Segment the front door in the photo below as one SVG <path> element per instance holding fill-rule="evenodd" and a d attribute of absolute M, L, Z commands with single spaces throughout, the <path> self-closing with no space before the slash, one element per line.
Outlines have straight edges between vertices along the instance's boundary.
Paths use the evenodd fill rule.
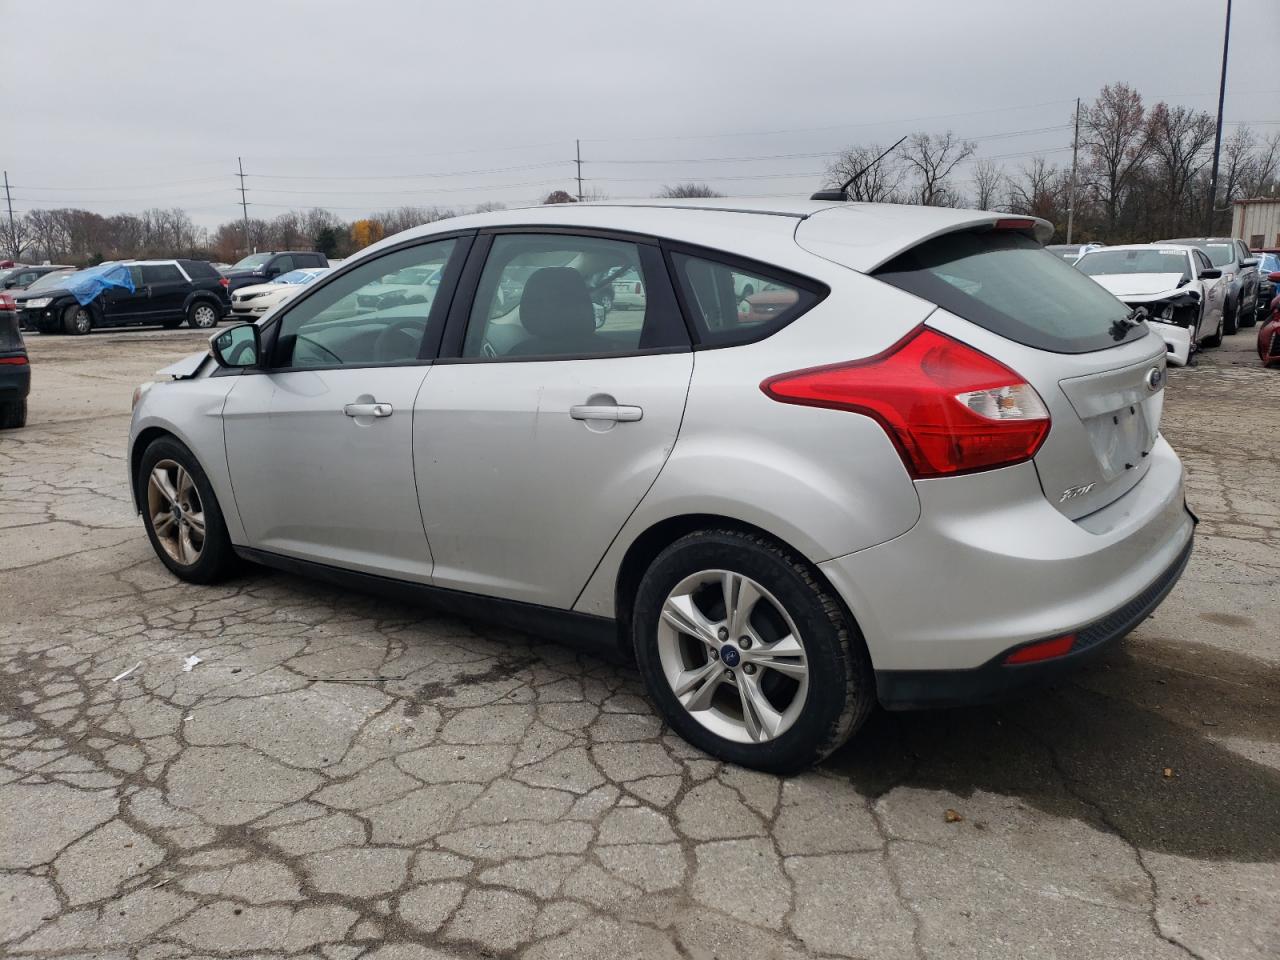
<path fill-rule="evenodd" d="M 102 311 L 107 324 L 131 322 L 147 314 L 149 293 L 143 279 L 142 266 L 134 264 L 128 267 L 134 287 L 133 292 L 121 287 L 110 287 L 104 290 L 100 298 Z"/>
<path fill-rule="evenodd" d="M 145 303 L 147 319 L 152 322 L 161 322 L 182 317 L 186 296 L 189 290 L 189 281 L 177 265 L 168 263 L 144 264 L 141 267 L 143 282 L 149 292 Z"/>
<path fill-rule="evenodd" d="M 525 233 L 494 237 L 469 313 L 456 311 L 450 323 L 466 320 L 466 335 L 455 356 L 438 361 L 419 394 L 414 421 L 414 457 L 422 510 L 435 561 L 434 585 L 564 608 L 571 606 L 616 534 L 657 477 L 677 438 L 694 360 L 657 246 L 595 237 Z M 629 309 L 603 309 L 613 294 L 612 281 L 632 269 L 641 279 L 643 293 Z"/>
<path fill-rule="evenodd" d="M 354 570 L 423 582 L 430 578 L 432 561 L 419 510 L 412 457 L 414 401 L 431 368 L 423 358 L 427 332 L 448 307 L 428 297 L 385 310 L 361 308 L 360 292 L 386 275 L 409 266 L 444 267 L 467 240 L 446 239 L 407 247 L 382 255 L 307 289 L 279 318 L 268 369 L 243 374 L 229 394 L 223 412 L 228 460 L 235 501 L 252 548 Z"/>

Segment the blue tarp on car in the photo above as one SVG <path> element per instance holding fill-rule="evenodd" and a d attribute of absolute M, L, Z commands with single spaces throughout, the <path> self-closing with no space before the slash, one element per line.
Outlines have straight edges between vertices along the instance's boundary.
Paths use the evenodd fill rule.
<path fill-rule="evenodd" d="M 129 268 L 122 264 L 104 264 L 72 274 L 62 282 L 61 286 L 72 294 L 81 306 L 87 305 L 105 290 L 113 287 L 125 289 L 132 293 L 136 290 Z"/>

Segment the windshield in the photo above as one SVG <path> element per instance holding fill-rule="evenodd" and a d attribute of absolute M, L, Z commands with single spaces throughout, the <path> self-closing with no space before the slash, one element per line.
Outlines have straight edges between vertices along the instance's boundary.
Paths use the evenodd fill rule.
<path fill-rule="evenodd" d="M 275 278 L 275 283 L 286 284 L 306 284 L 310 282 L 315 278 L 317 274 L 306 270 L 295 270 L 283 274 Z"/>
<path fill-rule="evenodd" d="M 1188 255 L 1185 251 L 1152 249 L 1108 250 L 1091 252 L 1083 256 L 1075 265 L 1077 269 L 1089 276 L 1124 274 L 1178 274 L 1188 278 Z"/>
<path fill-rule="evenodd" d="M 232 269 L 253 269 L 264 265 L 270 257 L 271 253 L 259 253 L 247 256 L 234 265 Z"/>
<path fill-rule="evenodd" d="M 63 271 L 45 274 L 26 288 L 26 293 L 37 292 L 41 290 L 52 289 L 59 287 L 65 280 L 73 274 L 73 271 Z"/>
<path fill-rule="evenodd" d="M 1031 347 L 1062 353 L 1082 353 L 1106 348 L 1147 335 L 1145 325 L 1127 323 L 1128 308 L 1099 285 L 1022 233 L 990 231 L 954 233 L 932 239 L 890 261 L 874 273 L 879 279 L 925 299 L 996 334 Z"/>
<path fill-rule="evenodd" d="M 1233 246 L 1228 244 L 1208 244 L 1201 248 L 1208 254 L 1212 262 L 1215 267 L 1221 267 L 1229 264 L 1234 261 L 1236 254 Z"/>

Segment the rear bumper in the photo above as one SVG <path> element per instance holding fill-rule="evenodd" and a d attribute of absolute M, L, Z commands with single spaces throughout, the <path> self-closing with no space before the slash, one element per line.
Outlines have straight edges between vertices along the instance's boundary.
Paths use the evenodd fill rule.
<path fill-rule="evenodd" d="M 916 482 L 922 509 L 920 520 L 909 532 L 880 545 L 820 564 L 820 568 L 845 601 L 862 630 L 876 672 L 978 671 L 1020 644 L 1086 631 L 1130 605 L 1179 562 L 1191 541 L 1194 522 L 1185 505 L 1182 464 L 1162 437 L 1151 450 L 1148 472 L 1132 489 L 1108 506 L 1076 521 L 1066 517 L 1043 495 L 1035 467 L 1030 463 L 974 475 Z"/>
<path fill-rule="evenodd" d="M 1052 682 L 1074 671 L 1132 631 L 1155 610 L 1177 583 L 1191 556 L 1194 541 L 1189 539 L 1181 554 L 1156 580 L 1124 606 L 1105 617 L 1076 631 L 1076 640 L 1068 654 L 1044 662 L 1010 665 L 1003 662 L 1009 651 L 1003 652 L 981 666 L 967 670 L 888 670 L 876 672 L 877 693 L 881 704 L 892 710 L 936 708 L 997 701 Z"/>
<path fill-rule="evenodd" d="M 19 365 L 0 363 L 0 400 L 13 400 L 27 397 L 30 391 L 30 364 Z"/>

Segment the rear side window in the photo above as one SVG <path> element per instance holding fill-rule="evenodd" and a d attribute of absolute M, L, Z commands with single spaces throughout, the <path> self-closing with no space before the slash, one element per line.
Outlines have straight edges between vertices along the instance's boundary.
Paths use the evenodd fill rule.
<path fill-rule="evenodd" d="M 769 336 L 814 306 L 825 294 L 825 289 L 747 267 L 675 252 L 672 257 L 687 307 L 697 331 L 699 342 L 706 346 L 724 346 L 754 341 Z"/>
<path fill-rule="evenodd" d="M 215 268 L 209 263 L 205 261 L 187 260 L 181 262 L 183 267 L 189 275 L 194 279 L 206 279 L 217 278 L 219 275 Z"/>
<path fill-rule="evenodd" d="M 141 266 L 141 275 L 143 284 L 179 282 L 185 282 L 185 278 L 175 264 L 148 264 Z"/>
<path fill-rule="evenodd" d="M 957 233 L 935 238 L 891 260 L 874 273 L 879 279 L 922 298 L 1009 340 L 1039 349 L 1061 353 L 1082 353 L 1106 348 L 1147 335 L 1146 325 L 1126 323 L 1128 308 L 1098 284 L 1021 233 L 1001 232 Z"/>

